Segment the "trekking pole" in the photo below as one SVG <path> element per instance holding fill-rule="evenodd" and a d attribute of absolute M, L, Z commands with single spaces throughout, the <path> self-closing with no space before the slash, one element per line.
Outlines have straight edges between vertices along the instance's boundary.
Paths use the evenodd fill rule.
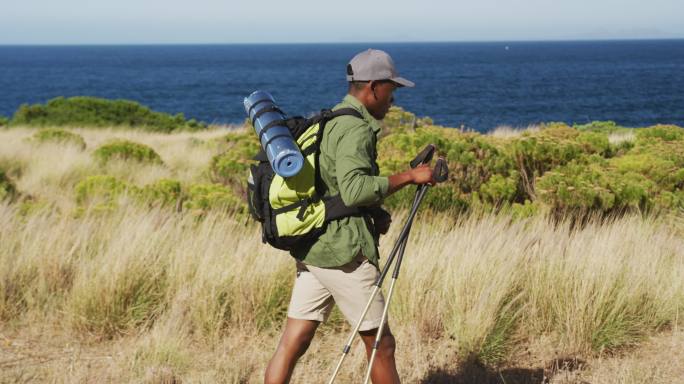
<path fill-rule="evenodd" d="M 364 384 L 368 383 L 370 379 L 372 369 L 387 318 L 390 302 L 394 293 L 394 289 L 399 273 L 408 239 L 408 232 L 402 241 L 397 260 L 394 269 L 386 302 L 383 311 L 380 324 L 376 336 L 364 381 Z M 440 158 L 436 165 L 433 177 L 437 182 L 444 182 L 448 177 L 448 168 L 445 160 Z M 415 210 L 422 201 L 430 186 L 431 185 L 420 185 L 417 194 L 416 205 Z M 411 218 L 411 226 L 413 218 Z"/>
<path fill-rule="evenodd" d="M 376 279 L 375 286 L 363 311 L 359 319 L 353 329 L 348 340 L 343 349 L 342 354 L 328 383 L 333 384 L 346 357 L 350 351 L 355 337 L 359 330 L 360 326 L 377 294 L 380 290 L 385 277 L 388 272 L 391 265 L 400 246 L 410 230 L 411 225 L 419 204 L 419 193 L 422 189 L 422 184 L 416 193 L 410 215 L 400 234 L 397 242 L 391 252 L 380 276 Z M 435 145 L 429 144 L 417 157 L 410 162 L 411 168 L 415 168 L 420 164 L 429 163 L 433 156 L 435 149 Z"/>

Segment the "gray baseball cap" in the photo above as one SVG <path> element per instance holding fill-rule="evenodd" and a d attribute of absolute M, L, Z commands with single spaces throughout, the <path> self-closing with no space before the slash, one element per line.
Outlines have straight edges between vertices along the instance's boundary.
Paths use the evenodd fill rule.
<path fill-rule="evenodd" d="M 410 87 L 414 87 L 414 83 L 406 79 L 399 76 L 392 59 L 387 53 L 381 50 L 369 49 L 360 53 L 353 57 L 347 66 L 347 82 L 357 81 L 390 80 L 401 86 Z"/>

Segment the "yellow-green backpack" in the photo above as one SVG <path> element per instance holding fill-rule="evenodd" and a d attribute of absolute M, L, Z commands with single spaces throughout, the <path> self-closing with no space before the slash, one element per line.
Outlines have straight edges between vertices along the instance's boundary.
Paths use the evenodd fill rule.
<path fill-rule="evenodd" d="M 289 250 L 296 246 L 312 242 L 323 233 L 328 222 L 344 217 L 361 214 L 359 209 L 346 206 L 339 195 L 328 197 L 324 196 L 324 186 L 320 176 L 319 162 L 320 146 L 326 123 L 337 117 L 347 115 L 363 118 L 359 112 L 350 108 L 335 110 L 324 110 L 319 114 L 310 118 L 295 117 L 284 120 L 285 125 L 289 128 L 305 160 L 302 169 L 297 175 L 290 177 L 283 177 L 275 173 L 269 163 L 266 155 L 263 150 L 253 159 L 259 162 L 250 166 L 247 197 L 250 215 L 262 224 L 262 241 L 278 249 Z"/>

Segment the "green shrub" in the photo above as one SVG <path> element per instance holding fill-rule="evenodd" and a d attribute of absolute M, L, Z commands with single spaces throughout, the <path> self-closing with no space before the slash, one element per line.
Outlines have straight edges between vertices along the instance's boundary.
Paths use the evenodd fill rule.
<path fill-rule="evenodd" d="M 632 153 L 611 159 L 610 163 L 618 173 L 623 174 L 634 173 L 642 175 L 652 181 L 663 189 L 668 190 L 672 190 L 684 181 L 681 177 L 681 168 L 676 165 L 673 161 L 660 157 L 652 153 Z"/>
<path fill-rule="evenodd" d="M 517 194 L 519 178 L 516 171 L 510 177 L 504 177 L 499 174 L 492 175 L 487 182 L 481 185 L 479 192 L 479 197 L 485 202 L 495 207 L 504 205 L 507 203 L 513 202 Z"/>
<path fill-rule="evenodd" d="M 114 159 L 136 161 L 141 163 L 158 164 L 163 164 L 163 163 L 159 155 L 151 148 L 143 144 L 133 142 L 126 140 L 115 140 L 102 145 L 95 150 L 93 154 L 97 161 L 101 164 L 105 164 Z"/>
<path fill-rule="evenodd" d="M 518 203 L 513 203 L 508 209 L 508 210 L 514 219 L 522 219 L 532 217 L 544 211 L 538 202 L 533 203 L 528 200 L 522 204 Z"/>
<path fill-rule="evenodd" d="M 607 135 L 602 133 L 592 132 L 583 132 L 577 137 L 577 141 L 582 147 L 583 153 L 590 154 L 599 154 L 605 157 L 611 157 L 613 154 L 613 150 L 611 146 Z"/>
<path fill-rule="evenodd" d="M 635 147 L 635 145 L 634 141 L 630 140 L 621 140 L 615 144 L 611 144 L 611 154 L 614 156 L 619 156 L 623 155 L 627 153 Z"/>
<path fill-rule="evenodd" d="M 210 164 L 209 171 L 210 178 L 212 182 L 230 186 L 234 189 L 244 188 L 244 184 L 246 179 L 250 164 L 254 164 L 253 157 L 260 151 L 260 145 L 254 132 L 246 132 L 244 133 L 228 133 L 222 140 L 227 149 L 222 153 L 213 157 Z"/>
<path fill-rule="evenodd" d="M 182 188 L 179 181 L 167 179 L 160 179 L 141 188 L 127 183 L 113 176 L 105 175 L 98 175 L 89 177 L 79 182 L 75 187 L 75 196 L 77 205 L 81 208 L 88 206 L 95 206 L 96 210 L 110 211 L 116 208 L 118 199 L 124 195 L 129 197 L 134 202 L 145 204 L 150 207 L 155 206 L 159 207 L 164 206 L 176 206 L 184 197 Z"/>
<path fill-rule="evenodd" d="M 23 216 L 27 216 L 36 214 L 36 213 L 53 211 L 55 209 L 55 205 L 47 201 L 43 200 L 37 200 L 34 198 L 27 198 L 20 202 L 18 206 L 18 211 L 19 215 Z"/>
<path fill-rule="evenodd" d="M 76 202 L 80 207 L 84 207 L 90 205 L 99 210 L 111 210 L 115 208 L 118 198 L 124 195 L 134 196 L 138 194 L 138 189 L 131 185 L 112 176 L 106 175 L 98 175 L 88 177 L 80 182 L 74 187 Z"/>
<path fill-rule="evenodd" d="M 530 177 L 543 175 L 546 171 L 565 164 L 579 157 L 583 152 L 583 147 L 576 140 L 580 133 L 564 124 L 555 124 L 544 126 L 539 132 L 531 133 L 524 133 L 522 138 L 512 140 L 510 144 L 518 168 Z"/>
<path fill-rule="evenodd" d="M 157 206 L 162 206 L 175 205 L 182 197 L 182 189 L 179 181 L 167 179 L 160 179 L 153 183 L 146 185 L 140 190 L 139 195 L 140 200 L 150 205 Z"/>
<path fill-rule="evenodd" d="M 6 199 L 11 201 L 15 199 L 18 194 L 15 186 L 13 182 L 9 178 L 4 170 L 0 168 L 0 202 Z"/>
<path fill-rule="evenodd" d="M 606 212 L 613 208 L 615 204 L 615 196 L 610 189 L 610 179 L 601 165 L 574 161 L 564 166 L 547 172 L 537 180 L 537 188 L 540 200 L 551 207 L 554 211 L 562 213 L 579 211 L 584 212 L 595 210 L 597 211 Z"/>
<path fill-rule="evenodd" d="M 206 128 L 205 124 L 192 120 L 186 120 L 182 114 L 170 115 L 165 113 L 155 112 L 135 102 L 127 100 L 112 100 L 82 96 L 67 98 L 59 97 L 48 101 L 45 105 L 38 104 L 32 105 L 22 105 L 15 113 L 10 123 L 14 125 L 47 126 L 77 126 L 100 127 L 129 127 L 158 132 L 170 132 L 181 129 L 188 130 L 194 130 Z"/>
<path fill-rule="evenodd" d="M 555 212 L 564 214 L 580 212 L 619 213 L 633 211 L 647 213 L 654 209 L 671 208 L 679 204 L 678 196 L 671 191 L 677 191 L 679 183 L 684 183 L 684 172 L 677 172 L 670 161 L 639 155 L 629 155 L 608 160 L 595 156 L 582 158 L 548 172 L 537 181 L 541 201 L 551 207 Z M 663 193 L 668 195 L 660 198 Z"/>
<path fill-rule="evenodd" d="M 511 140 L 469 132 L 427 126 L 417 130 L 399 129 L 380 139 L 378 152 L 381 156 L 378 160 L 383 174 L 388 175 L 408 169 L 408 162 L 428 143 L 436 144 L 441 154 L 447 156 L 450 166 L 450 180 L 431 191 L 424 202 L 427 207 L 438 210 L 479 211 L 509 211 L 518 218 L 549 211 L 559 214 L 618 214 L 630 211 L 647 212 L 681 206 L 684 186 L 684 137 L 681 128 L 673 126 L 657 126 L 639 130 L 637 139 L 611 144 L 607 134 L 620 131 L 631 132 L 631 128 L 618 127 L 614 122 L 595 122 L 589 125 L 570 127 L 563 123 L 547 123 L 538 131 L 527 131 Z M 390 207 L 409 207 L 413 199 L 413 188 L 407 188 L 389 197 L 385 203 Z M 401 113 L 397 121 L 394 126 L 401 126 Z"/>
<path fill-rule="evenodd" d="M 48 129 L 43 129 L 38 131 L 32 136 L 31 140 L 36 143 L 67 143 L 76 146 L 82 150 L 86 148 L 86 144 L 84 139 L 80 135 L 61 129 L 50 128 Z"/>
<path fill-rule="evenodd" d="M 682 141 L 684 138 L 684 129 L 673 125 L 657 125 L 652 127 L 639 129 L 636 132 L 637 138 L 637 142 L 641 142 L 641 143 L 650 141 L 654 139 L 666 141 Z"/>
<path fill-rule="evenodd" d="M 432 119 L 428 118 L 419 118 L 414 114 L 396 106 L 392 106 L 381 123 L 384 134 L 397 133 L 402 133 L 407 131 L 411 131 L 417 128 L 434 125 Z"/>
<path fill-rule="evenodd" d="M 677 192 L 684 190 L 684 169 L 666 156 L 648 152 L 632 153 L 611 159 L 609 163 L 616 174 L 613 185 L 616 195 L 619 199 L 625 201 L 625 205 L 635 206 L 638 204 L 641 209 L 649 209 L 653 207 L 660 209 L 664 209 L 677 207 L 679 203 Z"/>
<path fill-rule="evenodd" d="M 222 185 L 218 184 L 196 184 L 189 187 L 187 193 L 187 199 L 185 203 L 185 207 L 190 210 L 200 213 L 211 210 L 231 210 L 242 206 L 243 202 L 234 195 L 229 189 Z"/>
<path fill-rule="evenodd" d="M 607 135 L 613 133 L 631 129 L 619 126 L 613 121 L 594 121 L 587 124 L 573 124 L 573 128 L 583 132 L 590 132 L 599 133 Z"/>
<path fill-rule="evenodd" d="M 9 122 L 9 120 L 8 118 L 4 116 L 0 116 L 0 127 L 3 127 L 8 126 Z"/>

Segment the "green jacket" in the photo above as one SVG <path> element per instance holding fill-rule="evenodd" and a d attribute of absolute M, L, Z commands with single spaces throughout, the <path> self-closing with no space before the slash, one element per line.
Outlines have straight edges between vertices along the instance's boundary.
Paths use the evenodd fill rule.
<path fill-rule="evenodd" d="M 341 116 L 326 124 L 321 144 L 319 163 L 321 177 L 328 189 L 325 195 L 330 196 L 340 194 L 346 206 L 357 207 L 379 205 L 387 194 L 389 186 L 388 178 L 379 176 L 379 169 L 377 163 L 377 137 L 381 129 L 378 122 L 355 97 L 348 95 L 333 110 L 344 108 L 353 108 L 360 112 L 364 119 L 351 116 Z M 293 249 L 291 253 L 295 258 L 307 264 L 319 267 L 337 267 L 350 263 L 361 250 L 371 263 L 378 266 L 379 254 L 377 240 L 371 231 L 372 226 L 367 218 L 354 216 L 335 220 L 329 223 L 325 232 L 310 247 Z"/>

